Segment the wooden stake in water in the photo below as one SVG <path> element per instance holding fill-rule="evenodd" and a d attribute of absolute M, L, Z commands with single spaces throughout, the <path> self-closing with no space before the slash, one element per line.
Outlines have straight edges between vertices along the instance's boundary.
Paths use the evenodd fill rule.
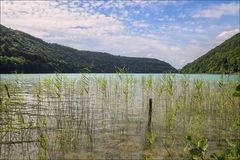
<path fill-rule="evenodd" d="M 152 98 L 150 98 L 149 101 L 149 109 L 148 122 L 148 129 L 150 132 L 151 128 L 152 114 Z"/>
<path fill-rule="evenodd" d="M 151 127 L 152 119 L 152 100 L 150 97 L 149 102 L 149 109 L 148 118 L 148 122 L 147 127 L 145 133 L 145 140 L 144 144 L 143 149 L 146 150 L 150 149 L 151 145 L 155 142 L 153 142 L 154 140 Z"/>

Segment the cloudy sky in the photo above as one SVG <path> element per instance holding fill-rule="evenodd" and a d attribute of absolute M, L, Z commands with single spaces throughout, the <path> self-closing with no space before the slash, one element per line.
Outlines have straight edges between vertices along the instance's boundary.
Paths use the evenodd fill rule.
<path fill-rule="evenodd" d="M 195 59 L 233 35 L 239 32 L 239 13 L 240 4 L 239 0 L 231 1 L 173 1 L 104 1 L 13 1 L 1 1 L 1 24 L 16 29 L 26 32 L 42 39 L 48 42 L 61 44 L 82 50 L 86 50 L 106 52 L 116 55 L 144 57 L 156 58 L 167 62 L 177 68 L 179 68 Z"/>

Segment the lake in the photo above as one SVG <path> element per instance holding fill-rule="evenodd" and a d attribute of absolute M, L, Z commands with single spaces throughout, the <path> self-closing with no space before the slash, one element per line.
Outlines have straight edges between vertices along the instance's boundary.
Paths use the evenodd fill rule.
<path fill-rule="evenodd" d="M 240 129 L 233 126 L 239 122 L 240 108 L 240 101 L 238 97 L 234 97 L 233 93 L 239 81 L 239 75 L 183 74 L 1 74 L 0 146 L 0 159 L 186 159 L 192 146 L 185 137 L 190 136 L 196 141 L 204 137 L 208 139 L 208 156 L 213 153 L 222 152 L 227 147 L 226 140 L 233 141 L 240 139 Z M 149 106 L 152 99 L 152 114 L 149 114 Z"/>
<path fill-rule="evenodd" d="M 180 78 L 186 77 L 191 80 L 196 79 L 198 79 L 210 81 L 216 81 L 221 80 L 222 77 L 225 81 L 237 81 L 239 80 L 239 76 L 237 75 L 223 75 L 225 76 L 218 74 L 174 74 L 176 78 Z M 7 80 L 14 79 L 17 77 L 25 81 L 37 81 L 46 78 L 54 77 L 57 74 L 53 74 L 49 73 L 51 74 L 0 74 L 1 78 L 1 80 Z M 132 76 L 138 78 L 145 77 L 150 75 L 154 77 L 161 77 L 168 74 L 122 74 L 125 75 Z M 68 74 L 70 73 L 67 73 L 63 74 L 59 74 L 59 75 L 67 77 L 69 79 L 80 79 L 78 78 L 82 75 L 77 73 Z M 98 77 L 102 76 L 109 77 L 114 77 L 118 75 L 119 74 L 109 74 L 97 73 L 99 74 L 94 73 L 92 74 L 86 74 L 86 75 Z"/>

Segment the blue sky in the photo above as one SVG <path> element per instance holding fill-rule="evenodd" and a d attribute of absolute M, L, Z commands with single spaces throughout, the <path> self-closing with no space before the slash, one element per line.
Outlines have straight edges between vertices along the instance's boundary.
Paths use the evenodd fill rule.
<path fill-rule="evenodd" d="M 61 44 L 82 50 L 86 50 L 106 52 L 117 55 L 140 57 L 150 57 L 165 61 L 177 68 L 180 68 L 186 64 L 191 62 L 228 38 L 239 32 L 239 13 L 240 1 L 156 1 L 150 1 L 1 1 L 1 24 L 11 28 L 21 30 L 40 38 L 48 42 Z"/>

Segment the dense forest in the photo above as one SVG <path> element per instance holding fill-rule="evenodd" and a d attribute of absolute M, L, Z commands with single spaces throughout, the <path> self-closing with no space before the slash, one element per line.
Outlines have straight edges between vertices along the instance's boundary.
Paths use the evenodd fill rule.
<path fill-rule="evenodd" d="M 240 33 L 238 33 L 218 46 L 211 50 L 207 53 L 199 58 L 183 67 L 181 71 L 183 73 L 235 73 L 240 71 Z"/>
<path fill-rule="evenodd" d="M 32 36 L 23 32 L 11 29 L 4 26 L 0 24 L 0 73 L 11 73 L 15 72 L 20 73 L 54 73 L 52 72 L 71 73 L 87 72 L 98 73 L 113 73 L 122 68 L 126 71 L 132 73 L 154 73 L 173 72 L 177 72 L 177 70 L 169 64 L 165 62 L 156 59 L 148 58 L 138 58 L 130 57 L 116 56 L 106 53 L 78 50 L 68 47 L 56 44 L 47 43 L 40 39 Z"/>

